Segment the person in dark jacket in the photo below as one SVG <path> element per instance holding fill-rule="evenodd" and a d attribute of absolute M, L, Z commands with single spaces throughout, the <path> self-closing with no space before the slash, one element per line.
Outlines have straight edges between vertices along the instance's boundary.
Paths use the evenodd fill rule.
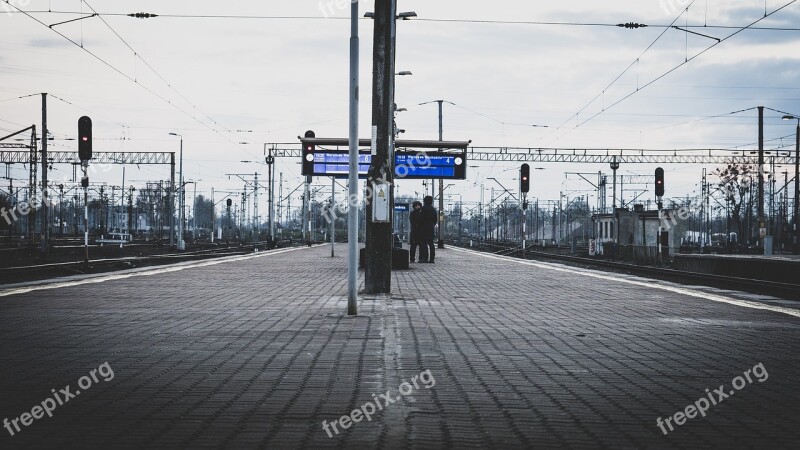
<path fill-rule="evenodd" d="M 427 250 L 428 250 L 421 238 L 422 232 L 422 224 L 423 220 L 421 208 L 422 208 L 422 203 L 418 201 L 414 201 L 412 204 L 412 210 L 409 215 L 410 225 L 411 223 L 410 240 L 410 262 L 414 264 L 416 255 L 417 247 L 421 245 L 419 262 L 427 262 L 428 257 Z"/>
<path fill-rule="evenodd" d="M 435 255 L 435 246 L 434 242 L 435 234 L 434 229 L 438 222 L 438 215 L 436 210 L 433 206 L 433 196 L 426 196 L 423 200 L 424 204 L 421 210 L 423 219 L 422 224 L 422 237 L 424 240 L 423 248 L 428 247 L 428 263 L 434 263 Z"/>

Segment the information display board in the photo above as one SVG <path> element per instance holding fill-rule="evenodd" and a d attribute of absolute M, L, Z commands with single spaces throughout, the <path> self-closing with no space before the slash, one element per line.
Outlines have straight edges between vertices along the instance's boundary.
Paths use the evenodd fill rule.
<path fill-rule="evenodd" d="M 414 152 L 400 151 L 395 153 L 395 178 L 400 179 L 448 179 L 461 180 L 466 179 L 466 153 L 425 152 Z M 349 155 L 347 151 L 333 150 L 325 150 L 303 151 L 303 176 L 318 176 L 346 178 L 349 170 Z M 365 178 L 371 163 L 372 155 L 368 151 L 359 153 L 358 167 L 359 178 Z"/>

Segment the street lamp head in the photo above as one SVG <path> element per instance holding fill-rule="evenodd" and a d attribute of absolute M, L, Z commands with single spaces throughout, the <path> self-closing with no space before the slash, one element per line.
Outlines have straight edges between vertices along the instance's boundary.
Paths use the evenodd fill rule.
<path fill-rule="evenodd" d="M 402 12 L 404 13 L 399 13 L 396 17 L 396 19 L 407 20 L 411 18 L 417 17 L 417 14 L 414 12 Z M 364 18 L 370 18 L 374 19 L 376 17 L 375 16 L 374 12 L 367 12 L 364 14 Z"/>
<path fill-rule="evenodd" d="M 414 74 L 410 71 L 401 71 L 396 74 L 399 76 L 410 76 Z"/>
<path fill-rule="evenodd" d="M 784 120 L 794 120 L 799 118 L 792 115 L 785 115 L 781 118 Z"/>

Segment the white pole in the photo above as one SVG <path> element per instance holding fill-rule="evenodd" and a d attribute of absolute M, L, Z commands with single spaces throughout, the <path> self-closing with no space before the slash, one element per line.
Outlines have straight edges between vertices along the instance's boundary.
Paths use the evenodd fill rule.
<path fill-rule="evenodd" d="M 254 251 L 258 250 L 257 246 L 259 238 L 258 210 L 258 173 L 255 173 L 254 178 L 254 188 L 253 195 L 254 193 L 253 208 L 253 239 Z"/>
<path fill-rule="evenodd" d="M 359 5 L 358 0 L 352 0 L 351 5 L 350 70 L 349 115 L 349 167 L 348 202 L 349 206 L 348 213 L 348 249 L 349 253 L 348 266 L 348 315 L 357 315 L 358 285 L 358 180 L 359 139 L 358 134 L 359 50 L 358 24 L 359 16 Z"/>
<path fill-rule="evenodd" d="M 183 139 L 181 135 L 180 142 L 180 150 L 179 173 L 179 182 L 181 195 L 179 200 L 180 208 L 179 216 L 178 243 L 178 250 L 183 251 L 185 248 L 183 238 L 185 198 L 185 189 L 183 173 Z M 123 186 L 123 194 L 124 192 L 124 184 Z"/>

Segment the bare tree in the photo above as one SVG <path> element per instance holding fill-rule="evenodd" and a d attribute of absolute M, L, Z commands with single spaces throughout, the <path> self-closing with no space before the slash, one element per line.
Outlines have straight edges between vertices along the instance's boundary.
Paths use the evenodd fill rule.
<path fill-rule="evenodd" d="M 757 166 L 741 164 L 731 159 L 725 167 L 717 168 L 711 173 L 719 178 L 718 186 L 725 195 L 727 201 L 731 206 L 731 215 L 740 240 L 745 236 L 745 232 L 744 228 L 746 221 L 745 212 L 749 213 L 748 208 L 744 208 L 746 203 L 745 199 L 752 188 L 752 179 L 757 176 L 758 172 Z"/>

